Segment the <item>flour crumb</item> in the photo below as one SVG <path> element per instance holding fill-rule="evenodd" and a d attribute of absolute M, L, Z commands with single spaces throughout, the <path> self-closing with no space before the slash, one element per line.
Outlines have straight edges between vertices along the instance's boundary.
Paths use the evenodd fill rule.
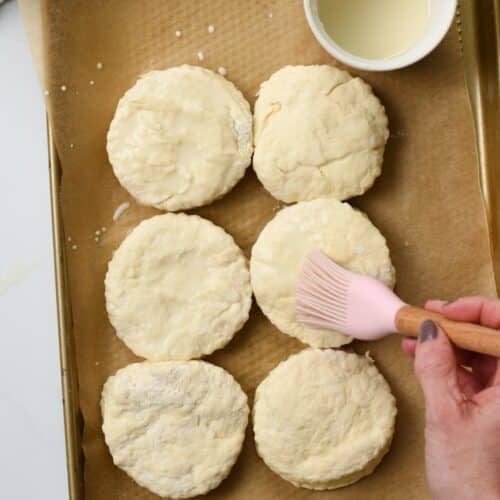
<path fill-rule="evenodd" d="M 175 31 L 175 36 L 178 38 L 182 37 L 182 31 L 178 30 Z"/>
<path fill-rule="evenodd" d="M 221 76 L 225 76 L 227 75 L 227 71 L 226 68 L 221 66 L 222 67 L 219 67 L 217 71 L 218 71 L 218 72 Z"/>
<path fill-rule="evenodd" d="M 95 363 L 96 366 L 99 366 L 100 364 L 99 360 L 98 362 L 97 360 Z"/>
<path fill-rule="evenodd" d="M 246 121 L 241 121 L 237 123 L 233 123 L 233 129 L 238 141 L 238 146 L 241 150 L 251 139 L 250 135 L 251 137 L 252 130 Z"/>
<path fill-rule="evenodd" d="M 106 232 L 107 228 L 103 226 L 101 229 L 101 230 L 103 233 Z"/>
<path fill-rule="evenodd" d="M 271 10 L 268 14 L 269 19 L 272 19 L 273 17 L 273 13 Z"/>
<path fill-rule="evenodd" d="M 94 238 L 95 242 L 99 242 L 99 237 L 97 236 Z"/>
<path fill-rule="evenodd" d="M 409 246 L 409 242 L 405 240 L 404 242 L 404 246 L 407 247 Z"/>
<path fill-rule="evenodd" d="M 94 80 L 90 80 L 89 83 L 92 87 L 95 83 Z"/>
<path fill-rule="evenodd" d="M 197 57 L 199 61 L 203 61 L 204 59 L 204 53 L 201 51 L 200 50 L 197 54 Z"/>
<path fill-rule="evenodd" d="M 74 144 L 72 143 L 71 142 L 69 146 L 71 150 L 72 149 L 74 148 Z"/>
<path fill-rule="evenodd" d="M 72 240 L 71 236 L 68 236 L 67 239 L 68 242 L 71 242 Z"/>
<path fill-rule="evenodd" d="M 97 62 L 96 66 L 98 70 L 101 70 L 103 68 L 103 64 L 101 62 Z"/>
<path fill-rule="evenodd" d="M 122 215 L 130 206 L 130 203 L 128 202 L 124 202 L 117 207 L 112 217 L 113 221 L 117 221 Z"/>
<path fill-rule="evenodd" d="M 209 25 L 207 29 L 208 31 L 208 33 L 214 33 L 215 31 L 215 27 L 213 25 Z"/>
<path fill-rule="evenodd" d="M 49 96 L 50 94 L 49 90 L 45 90 L 44 93 L 45 96 Z"/>
<path fill-rule="evenodd" d="M 365 353 L 365 358 L 369 361 L 373 363 L 375 362 L 373 361 L 375 361 L 371 355 L 370 351 L 368 349 Z"/>
<path fill-rule="evenodd" d="M 78 247 L 75 243 L 73 246 L 72 244 L 72 250 L 75 251 L 79 248 Z"/>
<path fill-rule="evenodd" d="M 101 230 L 96 230 L 95 233 L 96 236 L 99 236 L 101 234 Z"/>
<path fill-rule="evenodd" d="M 400 130 L 398 131 L 391 131 L 390 136 L 388 136 L 392 139 L 397 139 L 406 137 L 408 134 L 404 131 Z"/>
<path fill-rule="evenodd" d="M 362 255 L 363 254 L 365 249 L 364 248 L 363 246 L 359 245 L 355 247 L 355 251 L 358 255 Z"/>
<path fill-rule="evenodd" d="M 67 86 L 65 85 L 61 85 L 61 86 L 60 88 L 62 92 L 66 92 L 67 88 Z"/>

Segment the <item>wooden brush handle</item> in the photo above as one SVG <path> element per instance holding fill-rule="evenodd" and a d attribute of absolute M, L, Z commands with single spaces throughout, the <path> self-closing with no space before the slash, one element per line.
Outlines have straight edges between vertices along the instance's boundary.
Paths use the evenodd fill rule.
<path fill-rule="evenodd" d="M 418 336 L 421 323 L 427 319 L 431 319 L 439 325 L 446 333 L 452 342 L 459 347 L 471 351 L 500 357 L 500 331 L 475 324 L 451 320 L 446 318 L 440 314 L 411 306 L 405 305 L 398 312 L 396 316 L 396 326 L 399 333 L 410 336 Z"/>

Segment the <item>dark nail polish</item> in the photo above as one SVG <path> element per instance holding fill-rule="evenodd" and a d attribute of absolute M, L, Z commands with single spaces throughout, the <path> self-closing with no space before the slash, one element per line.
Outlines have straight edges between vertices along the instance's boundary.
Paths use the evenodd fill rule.
<path fill-rule="evenodd" d="M 425 341 L 436 339 L 438 332 L 437 327 L 433 320 L 428 319 L 423 321 L 420 327 L 419 340 L 420 343 L 427 342 Z"/>

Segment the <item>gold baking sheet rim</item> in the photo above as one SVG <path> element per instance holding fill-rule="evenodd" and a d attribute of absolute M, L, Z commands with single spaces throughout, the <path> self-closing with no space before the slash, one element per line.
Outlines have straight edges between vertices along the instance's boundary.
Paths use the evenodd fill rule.
<path fill-rule="evenodd" d="M 72 500 L 80 500 L 84 498 L 83 479 L 83 453 L 81 443 L 82 420 L 79 408 L 78 391 L 78 380 L 74 346 L 71 330 L 71 310 L 67 280 L 64 244 L 64 235 L 59 195 L 62 172 L 61 166 L 55 145 L 49 120 L 47 120 L 47 131 L 51 205 L 55 277 L 59 342 L 61 378 L 63 402 L 64 427 L 66 446 L 67 473 L 69 497 Z"/>

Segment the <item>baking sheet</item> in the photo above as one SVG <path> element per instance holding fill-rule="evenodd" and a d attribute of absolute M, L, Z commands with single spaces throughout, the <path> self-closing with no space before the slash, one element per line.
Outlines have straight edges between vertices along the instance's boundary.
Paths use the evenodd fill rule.
<path fill-rule="evenodd" d="M 130 228 L 158 211 L 137 205 L 115 180 L 105 154 L 105 134 L 119 97 L 142 73 L 183 63 L 198 64 L 214 69 L 224 65 L 230 78 L 252 103 L 260 82 L 285 64 L 335 63 L 314 40 L 304 18 L 301 0 L 249 1 L 227 0 L 206 1 L 44 0 L 44 32 L 46 37 L 48 108 L 63 172 L 60 190 L 78 376 L 80 405 L 84 420 L 82 443 L 85 457 L 85 499 L 157 499 L 113 466 L 100 429 L 99 395 L 103 382 L 120 367 L 137 360 L 115 335 L 107 319 L 104 306 L 103 280 L 108 260 Z M 470 293 L 494 294 L 494 287 L 484 217 L 478 187 L 471 118 L 468 107 L 456 34 L 452 29 L 441 46 L 425 60 L 409 69 L 383 74 L 361 74 L 373 87 L 387 108 L 391 131 L 382 175 L 369 193 L 351 202 L 365 211 L 387 237 L 397 274 L 399 295 L 417 305 L 429 297 L 451 298 Z M 343 499 L 426 499 L 423 459 L 423 403 L 408 360 L 401 354 L 398 338 L 371 343 L 353 343 L 356 352 L 370 350 L 397 397 L 399 411 L 395 438 L 390 452 L 373 475 L 337 492 L 312 492 L 294 487 L 271 472 L 256 455 L 250 428 L 241 456 L 228 479 L 208 496 L 213 498 L 262 499 L 338 498 Z M 277 363 L 303 347 L 299 342 L 275 330 L 254 304 L 249 322 L 227 347 L 206 359 L 226 368 L 240 382 L 252 402 L 255 387 Z M 210 206 L 193 211 L 217 223 L 231 233 L 247 255 L 260 230 L 281 206 L 265 191 L 251 170 L 230 194 Z M 132 205 L 116 223 L 111 220 L 116 207 L 126 200 Z M 206 58 L 201 64 L 195 55 L 202 50 Z M 207 25 L 214 24 L 216 33 L 208 34 Z M 95 242 L 96 230 L 106 229 Z M 175 30 L 182 30 L 182 38 L 176 38 Z"/>

